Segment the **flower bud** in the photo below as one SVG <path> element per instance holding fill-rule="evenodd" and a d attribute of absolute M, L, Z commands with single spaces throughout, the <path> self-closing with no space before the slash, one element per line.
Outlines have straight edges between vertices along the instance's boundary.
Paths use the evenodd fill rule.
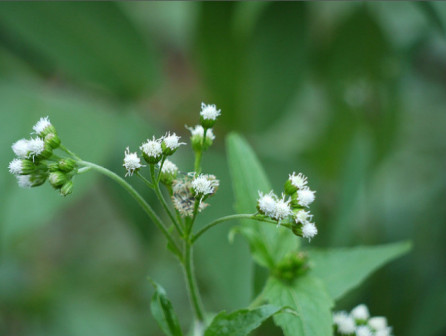
<path fill-rule="evenodd" d="M 59 168 L 58 163 L 53 162 L 48 164 L 48 169 L 50 172 L 54 172 L 59 171 Z"/>
<path fill-rule="evenodd" d="M 56 130 L 55 128 L 51 123 L 49 119 L 49 117 L 42 117 L 33 127 L 33 129 L 38 136 L 42 138 L 45 138 L 48 134 L 52 133 L 56 134 Z"/>
<path fill-rule="evenodd" d="M 11 174 L 18 175 L 28 175 L 32 173 L 36 170 L 36 166 L 31 160 L 27 159 L 15 159 L 9 163 L 9 170 Z"/>
<path fill-rule="evenodd" d="M 66 196 L 72 193 L 73 188 L 73 184 L 72 180 L 70 180 L 63 184 L 63 185 L 60 189 L 60 193 L 62 196 Z"/>
<path fill-rule="evenodd" d="M 70 158 L 66 158 L 59 160 L 57 165 L 60 170 L 67 173 L 68 172 L 72 171 L 76 166 L 76 161 Z"/>
<path fill-rule="evenodd" d="M 151 164 L 155 164 L 159 162 L 161 160 L 163 152 L 160 140 L 153 137 L 153 139 L 151 140 L 147 140 L 147 142 L 142 144 L 140 147 L 143 157 L 147 163 Z"/>
<path fill-rule="evenodd" d="M 59 171 L 55 171 L 50 173 L 48 178 L 50 183 L 55 189 L 59 189 L 68 181 L 67 177 L 64 172 Z"/>
<path fill-rule="evenodd" d="M 178 170 L 178 168 L 175 164 L 168 160 L 165 160 L 161 170 L 160 180 L 163 184 L 168 185 L 172 185 L 173 182 L 177 176 Z"/>
<path fill-rule="evenodd" d="M 211 105 L 211 104 L 207 105 L 203 103 L 201 104 L 200 121 L 201 125 L 204 129 L 208 129 L 213 127 L 215 123 L 217 118 L 220 114 L 221 111 L 217 109 L 215 105 Z"/>
<path fill-rule="evenodd" d="M 42 152 L 38 155 L 37 156 L 38 159 L 47 159 L 51 157 L 53 153 L 53 149 L 49 144 L 45 142 L 44 144 L 44 148 Z"/>
<path fill-rule="evenodd" d="M 193 128 L 187 128 L 190 130 L 191 134 L 191 141 L 192 147 L 194 151 L 203 151 L 208 149 L 212 144 L 215 137 L 212 130 L 210 128 L 206 130 L 206 137 L 203 143 L 203 137 L 205 132 L 204 128 L 200 125 L 198 125 Z"/>
<path fill-rule="evenodd" d="M 287 195 L 293 195 L 298 189 L 298 188 L 294 186 L 290 180 L 288 179 L 285 183 L 284 190 Z"/>
<path fill-rule="evenodd" d="M 174 133 L 172 134 L 171 135 L 169 131 L 162 139 L 161 145 L 163 154 L 167 156 L 171 155 L 177 150 L 180 145 L 184 145 L 186 143 L 180 143 L 179 140 L 181 138 Z"/>
<path fill-rule="evenodd" d="M 47 144 L 53 149 L 54 149 L 58 148 L 61 142 L 60 138 L 58 137 L 56 133 L 50 133 L 46 135 L 44 139 L 45 143 L 46 144 Z"/>

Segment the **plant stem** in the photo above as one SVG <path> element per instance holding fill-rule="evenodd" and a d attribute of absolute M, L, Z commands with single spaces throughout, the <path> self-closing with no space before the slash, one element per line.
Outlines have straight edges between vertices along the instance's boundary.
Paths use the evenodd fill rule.
<path fill-rule="evenodd" d="M 196 151 L 195 154 L 194 170 L 198 175 L 201 171 L 201 165 L 202 151 Z"/>
<path fill-rule="evenodd" d="M 142 208 L 164 235 L 170 244 L 172 249 L 177 256 L 182 260 L 182 255 L 181 251 L 172 237 L 164 225 L 161 220 L 156 214 L 150 206 L 138 192 L 129 184 L 122 178 L 115 173 L 103 167 L 87 161 L 79 160 L 78 163 L 84 166 L 89 167 L 107 176 L 115 181 L 128 191 L 131 196 L 135 199 Z"/>
<path fill-rule="evenodd" d="M 192 243 L 186 239 L 185 244 L 185 257 L 183 265 L 186 276 L 187 284 L 190 297 L 196 318 L 201 323 L 203 323 L 204 319 L 202 304 L 199 292 L 197 286 L 194 271 L 192 255 Z"/>
<path fill-rule="evenodd" d="M 80 157 L 75 154 L 75 153 L 71 151 L 62 144 L 61 145 L 60 143 L 59 148 L 62 150 L 73 157 L 74 158 L 80 161 L 82 161 Z"/>

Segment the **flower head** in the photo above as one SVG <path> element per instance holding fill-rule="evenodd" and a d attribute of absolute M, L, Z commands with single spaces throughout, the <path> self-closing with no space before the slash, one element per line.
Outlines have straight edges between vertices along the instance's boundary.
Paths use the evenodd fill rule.
<path fill-rule="evenodd" d="M 212 194 L 215 192 L 216 187 L 220 186 L 219 185 L 219 181 L 215 179 L 215 176 L 211 175 L 206 175 L 202 174 L 197 177 L 194 178 L 191 183 L 192 188 L 197 196 L 201 197 Z"/>
<path fill-rule="evenodd" d="M 317 235 L 318 231 L 314 223 L 307 222 L 303 225 L 302 230 L 302 234 L 304 238 L 308 238 L 309 240 L 309 241 Z"/>
<path fill-rule="evenodd" d="M 298 210 L 294 215 L 295 222 L 298 223 L 304 224 L 310 220 L 313 216 L 314 215 L 311 215 L 309 211 L 302 210 Z"/>
<path fill-rule="evenodd" d="M 173 191 L 172 199 L 174 207 L 176 208 L 182 217 L 189 217 L 193 216 L 194 209 L 196 200 L 191 191 L 191 184 L 190 177 L 185 177 L 178 179 L 174 180 L 172 184 L 172 193 Z M 198 210 L 200 212 L 208 206 L 208 204 L 202 201 L 201 201 L 199 205 Z"/>
<path fill-rule="evenodd" d="M 8 167 L 11 174 L 18 175 L 22 174 L 23 170 L 23 164 L 21 159 L 17 159 L 17 158 L 10 162 Z"/>
<path fill-rule="evenodd" d="M 51 123 L 48 116 L 46 117 L 42 117 L 33 127 L 34 132 L 38 135 L 40 136 L 44 136 L 49 133 L 55 133 L 55 129 L 53 125 Z"/>
<path fill-rule="evenodd" d="M 289 179 L 292 185 L 297 188 L 300 189 L 304 188 L 307 184 L 307 177 L 301 173 L 297 174 L 297 176 L 295 172 L 292 172 L 294 173 L 289 175 Z"/>
<path fill-rule="evenodd" d="M 172 162 L 166 159 L 164 162 L 164 163 L 161 170 L 162 173 L 171 174 L 173 175 L 177 173 L 178 171 L 178 167 Z"/>
<path fill-rule="evenodd" d="M 194 127 L 187 127 L 187 128 L 191 133 L 191 137 L 195 137 L 194 136 L 198 137 L 203 138 L 204 133 L 204 129 L 201 125 L 197 125 Z M 206 135 L 206 139 L 211 141 L 215 140 L 215 136 L 212 130 L 213 129 L 207 129 Z"/>
<path fill-rule="evenodd" d="M 384 317 L 379 316 L 377 317 L 371 317 L 368 321 L 368 325 L 373 329 L 376 331 L 384 330 L 387 329 L 387 319 Z"/>
<path fill-rule="evenodd" d="M 354 319 L 348 314 L 346 312 L 342 311 L 343 312 L 338 312 L 333 315 L 333 321 L 334 323 L 337 327 L 337 331 L 342 335 L 348 335 L 354 333 L 356 327 Z"/>
<path fill-rule="evenodd" d="M 31 180 L 31 176 L 29 175 L 18 175 L 16 176 L 19 187 L 24 188 L 30 188 L 34 185 L 33 184 Z"/>
<path fill-rule="evenodd" d="M 216 105 L 212 104 L 205 105 L 207 104 L 203 103 L 201 105 L 201 110 L 200 115 L 203 119 L 207 120 L 211 120 L 215 121 L 218 116 L 220 115 L 221 111 L 222 110 L 217 110 Z"/>
<path fill-rule="evenodd" d="M 300 205 L 303 206 L 308 207 L 308 205 L 312 203 L 315 199 L 315 191 L 310 190 L 308 187 L 304 187 L 304 188 L 297 191 L 297 199 Z"/>
<path fill-rule="evenodd" d="M 355 332 L 356 336 L 373 336 L 373 334 L 369 327 L 367 326 L 362 325 L 362 326 L 357 327 Z"/>
<path fill-rule="evenodd" d="M 45 145 L 44 141 L 40 138 L 33 138 L 28 141 L 28 151 L 29 149 L 28 157 L 33 159 L 41 154 L 42 154 L 45 149 Z"/>
<path fill-rule="evenodd" d="M 351 315 L 355 318 L 353 319 L 358 320 L 366 321 L 370 316 L 367 306 L 365 304 L 361 304 L 357 306 L 351 311 Z"/>
<path fill-rule="evenodd" d="M 152 140 L 148 139 L 147 142 L 143 143 L 140 147 L 141 150 L 143 154 L 144 159 L 150 164 L 154 164 L 160 161 L 162 156 L 162 148 L 160 139 L 156 139 L 153 136 Z"/>
<path fill-rule="evenodd" d="M 127 171 L 126 175 L 125 176 L 129 175 L 132 176 L 135 171 L 136 171 L 143 166 L 136 152 L 132 153 L 130 153 L 129 148 L 128 146 L 125 151 L 124 163 L 123 165 Z"/>
<path fill-rule="evenodd" d="M 176 133 L 171 134 L 169 131 L 162 139 L 162 143 L 161 144 L 163 152 L 166 155 L 171 155 L 177 150 L 180 145 L 184 145 L 186 143 L 179 142 L 180 137 L 175 134 Z"/>
<path fill-rule="evenodd" d="M 277 199 L 275 203 L 275 207 L 273 211 L 273 213 L 271 217 L 276 220 L 280 221 L 292 214 L 292 212 L 290 206 L 290 200 L 285 200 L 285 196 L 283 194 L 281 199 Z"/>
<path fill-rule="evenodd" d="M 271 191 L 267 194 L 263 194 L 263 193 L 259 191 L 259 198 L 257 202 L 258 211 L 265 215 L 271 217 L 273 216 L 276 206 L 276 202 L 277 196 Z"/>
<path fill-rule="evenodd" d="M 382 330 L 379 330 L 375 331 L 375 332 L 374 336 L 391 336 L 392 332 L 392 328 L 389 327 Z"/>
<path fill-rule="evenodd" d="M 12 149 L 15 154 L 16 155 L 20 158 L 25 158 L 27 157 L 29 152 L 29 148 L 28 146 L 29 140 L 24 139 L 20 139 L 12 145 Z"/>

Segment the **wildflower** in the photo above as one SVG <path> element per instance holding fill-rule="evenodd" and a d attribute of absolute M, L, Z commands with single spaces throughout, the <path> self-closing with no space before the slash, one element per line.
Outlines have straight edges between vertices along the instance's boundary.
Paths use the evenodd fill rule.
<path fill-rule="evenodd" d="M 180 179 L 174 180 L 172 186 L 172 201 L 174 206 L 179 213 L 183 217 L 192 217 L 196 200 L 194 196 L 192 195 L 191 190 L 192 189 L 191 182 L 189 177 L 185 177 Z M 199 205 L 198 210 L 200 212 L 208 206 L 208 204 L 202 201 L 201 201 Z"/>
<path fill-rule="evenodd" d="M 272 218 L 279 221 L 279 222 L 288 216 L 291 215 L 292 212 L 289 204 L 290 200 L 285 201 L 285 197 L 283 194 L 282 199 L 277 199 L 275 203 L 275 207 L 273 211 Z"/>
<path fill-rule="evenodd" d="M 55 189 L 59 189 L 68 181 L 67 176 L 62 172 L 60 171 L 50 172 L 48 179 L 50 183 Z"/>
<path fill-rule="evenodd" d="M 24 188 L 30 188 L 34 185 L 33 184 L 31 181 L 31 176 L 29 175 L 20 175 L 16 176 L 19 187 Z"/>
<path fill-rule="evenodd" d="M 60 159 L 57 164 L 58 169 L 59 169 L 64 172 L 71 172 L 76 166 L 76 161 L 72 160 L 74 159 L 66 158 L 62 158 L 64 159 Z"/>
<path fill-rule="evenodd" d="M 304 188 L 297 191 L 297 199 L 300 205 L 306 207 L 310 204 L 315 200 L 315 191 L 310 190 L 308 187 L 304 187 Z"/>
<path fill-rule="evenodd" d="M 301 173 L 297 174 L 294 171 L 293 173 L 289 175 L 289 178 L 285 184 L 285 192 L 289 195 L 294 194 L 298 189 L 302 189 L 306 186 L 307 182 L 307 177 L 305 176 Z"/>
<path fill-rule="evenodd" d="M 61 196 L 66 196 L 72 193 L 73 186 L 73 182 L 70 180 L 63 184 L 64 185 L 60 188 L 60 192 L 59 190 Z"/>
<path fill-rule="evenodd" d="M 15 175 L 19 175 L 23 173 L 23 164 L 21 159 L 17 159 L 17 158 L 10 162 L 8 167 L 10 173 Z"/>
<path fill-rule="evenodd" d="M 217 110 L 216 105 L 210 105 L 212 104 L 207 105 L 203 103 L 201 105 L 200 119 L 201 125 L 205 128 L 210 128 L 214 125 L 217 118 L 220 114 L 221 110 Z"/>
<path fill-rule="evenodd" d="M 204 129 L 202 125 L 197 125 L 194 127 L 186 127 L 191 133 L 191 142 L 192 146 L 195 151 L 200 151 L 205 150 L 210 147 L 215 139 L 215 136 L 211 128 L 208 128 L 206 132 L 206 137 L 204 141 L 203 140 L 204 133 Z"/>
<path fill-rule="evenodd" d="M 392 332 L 392 328 L 386 328 L 382 330 L 379 330 L 375 331 L 375 332 L 374 336 L 391 336 Z"/>
<path fill-rule="evenodd" d="M 361 304 L 357 306 L 351 311 L 351 314 L 354 318 L 355 320 L 362 321 L 366 321 L 370 316 L 367 306 L 363 304 Z"/>
<path fill-rule="evenodd" d="M 204 175 L 202 174 L 197 177 L 194 178 L 191 183 L 192 188 L 197 197 L 201 197 L 212 194 L 215 192 L 215 188 L 218 187 L 219 183 L 215 178 L 215 176 L 211 175 Z"/>
<path fill-rule="evenodd" d="M 48 116 L 46 117 L 42 117 L 33 127 L 34 132 L 39 136 L 43 138 L 48 134 L 51 133 L 56 133 L 56 131 L 54 127 L 51 123 Z"/>
<path fill-rule="evenodd" d="M 367 326 L 358 326 L 355 332 L 356 336 L 373 336 L 373 334 L 369 327 Z"/>
<path fill-rule="evenodd" d="M 132 153 L 130 153 L 129 148 L 128 146 L 125 151 L 124 163 L 123 165 L 127 171 L 126 175 L 125 176 L 129 175 L 132 176 L 134 172 L 138 170 L 140 168 L 144 166 L 142 164 L 141 166 L 140 158 L 138 157 L 136 152 Z"/>
<path fill-rule="evenodd" d="M 12 145 L 12 149 L 16 156 L 17 156 L 20 158 L 24 158 L 28 157 L 29 148 L 28 146 L 29 140 L 24 139 L 20 139 Z"/>
<path fill-rule="evenodd" d="M 267 194 L 263 194 L 263 193 L 259 191 L 259 198 L 257 202 L 257 208 L 259 212 L 269 217 L 273 217 L 274 212 L 276 208 L 276 202 L 277 196 L 271 191 Z"/>
<path fill-rule="evenodd" d="M 39 186 L 43 184 L 46 181 L 47 175 L 45 172 L 37 172 L 30 175 L 18 175 L 16 176 L 19 187 L 24 188 L 29 188 Z"/>
<path fill-rule="evenodd" d="M 162 143 L 161 143 L 163 154 L 168 155 L 172 155 L 177 149 L 180 145 L 184 145 L 186 143 L 180 143 L 179 140 L 181 138 L 174 133 L 172 134 L 171 135 L 169 131 L 162 139 Z"/>
<path fill-rule="evenodd" d="M 310 219 L 313 217 L 310 213 L 309 211 L 302 210 L 298 210 L 298 211 L 294 213 L 294 218 L 296 223 L 299 223 L 304 224 Z"/>
<path fill-rule="evenodd" d="M 167 185 L 171 185 L 176 177 L 178 172 L 178 167 L 172 162 L 166 159 L 161 169 L 161 179 L 160 177 L 161 182 L 162 182 Z"/>
<path fill-rule="evenodd" d="M 303 225 L 302 230 L 302 234 L 304 238 L 308 238 L 309 240 L 309 241 L 317 235 L 318 231 L 314 223 L 307 222 Z"/>
<path fill-rule="evenodd" d="M 158 138 L 156 140 L 154 136 L 151 141 L 148 139 L 146 143 L 144 143 L 140 146 L 143 156 L 147 163 L 152 164 L 158 163 L 161 159 L 163 150 L 162 152 L 161 142 Z"/>
<path fill-rule="evenodd" d="M 356 327 L 354 319 L 348 314 L 347 313 L 342 311 L 343 312 L 338 312 L 333 315 L 333 319 L 334 323 L 337 328 L 337 332 L 341 334 L 342 335 L 348 335 L 354 333 Z"/>
<path fill-rule="evenodd" d="M 371 317 L 368 321 L 368 325 L 373 329 L 376 331 L 384 330 L 387 329 L 387 319 L 384 317 Z"/>
<path fill-rule="evenodd" d="M 61 142 L 60 138 L 58 137 L 56 133 L 48 133 L 44 138 L 44 142 L 52 148 L 54 149 L 58 148 Z"/>
<path fill-rule="evenodd" d="M 43 140 L 40 138 L 33 138 L 28 141 L 28 148 L 29 152 L 28 153 L 28 158 L 32 158 L 34 162 L 35 158 L 39 156 L 43 156 L 47 159 L 51 154 L 51 149 L 49 148 L 45 148 L 45 144 Z"/>

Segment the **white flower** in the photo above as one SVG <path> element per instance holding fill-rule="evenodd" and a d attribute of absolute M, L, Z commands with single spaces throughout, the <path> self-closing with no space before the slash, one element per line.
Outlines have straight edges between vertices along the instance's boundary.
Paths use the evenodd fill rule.
<path fill-rule="evenodd" d="M 176 133 L 170 134 L 170 132 L 163 137 L 163 141 L 166 146 L 167 147 L 172 150 L 176 150 L 180 145 L 184 145 L 186 143 L 180 143 L 179 141 L 180 137 L 175 134 Z"/>
<path fill-rule="evenodd" d="M 351 311 L 351 315 L 357 320 L 367 320 L 370 316 L 367 306 L 363 304 L 361 304 L 357 306 Z"/>
<path fill-rule="evenodd" d="M 285 195 L 284 197 L 283 194 L 281 199 L 277 199 L 275 203 L 275 207 L 273 211 L 273 215 L 271 217 L 279 221 L 283 220 L 286 217 L 292 214 L 292 211 L 289 204 L 290 204 L 290 200 L 285 201 Z"/>
<path fill-rule="evenodd" d="M 391 336 L 392 332 L 392 328 L 388 328 L 390 327 L 386 328 L 382 330 L 377 330 L 374 335 L 375 336 Z"/>
<path fill-rule="evenodd" d="M 161 172 L 165 174 L 169 174 L 173 175 L 178 171 L 178 167 L 172 162 L 166 159 L 162 167 Z"/>
<path fill-rule="evenodd" d="M 204 134 L 204 129 L 201 125 L 197 125 L 194 127 L 187 127 L 187 129 L 191 132 L 191 136 L 194 137 L 194 136 L 198 136 L 202 138 Z M 213 141 L 215 138 L 215 136 L 211 128 L 208 128 L 206 134 L 206 138 L 207 138 Z"/>
<path fill-rule="evenodd" d="M 210 105 L 212 104 L 207 105 L 203 103 L 201 105 L 201 110 L 200 115 L 201 115 L 203 119 L 212 120 L 216 120 L 216 118 L 220 115 L 221 111 L 222 110 L 217 110 L 216 105 Z"/>
<path fill-rule="evenodd" d="M 368 320 L 368 325 L 373 329 L 376 331 L 385 330 L 387 327 L 387 319 L 384 317 L 379 316 L 377 317 L 373 317 Z"/>
<path fill-rule="evenodd" d="M 33 184 L 31 181 L 31 176 L 29 175 L 19 175 L 17 176 L 16 176 L 19 187 L 24 188 L 31 188 Z"/>
<path fill-rule="evenodd" d="M 11 174 L 18 175 L 22 173 L 23 171 L 23 167 L 22 160 L 16 158 L 9 163 L 9 171 Z"/>
<path fill-rule="evenodd" d="M 277 196 L 271 191 L 267 194 L 263 194 L 263 193 L 259 191 L 259 198 L 257 202 L 260 211 L 267 216 L 272 217 L 276 208 L 276 202 Z"/>
<path fill-rule="evenodd" d="M 304 187 L 304 188 L 297 191 L 297 200 L 298 200 L 300 205 L 303 206 L 308 207 L 308 205 L 312 203 L 315 199 L 315 191 L 310 190 L 308 187 Z"/>
<path fill-rule="evenodd" d="M 161 156 L 162 152 L 161 142 L 158 138 L 156 140 L 154 136 L 152 140 L 148 139 L 146 143 L 143 143 L 140 147 L 140 148 L 147 156 L 155 158 Z"/>
<path fill-rule="evenodd" d="M 25 158 L 28 156 L 29 148 L 28 146 L 29 140 L 24 139 L 20 139 L 12 145 L 12 149 L 15 154 L 20 158 Z"/>
<path fill-rule="evenodd" d="M 313 217 L 310 213 L 309 211 L 301 210 L 298 211 L 298 212 L 294 214 L 294 218 L 296 223 L 301 223 L 303 224 L 307 222 Z"/>
<path fill-rule="evenodd" d="M 196 194 L 203 196 L 213 193 L 215 189 L 218 185 L 218 181 L 216 180 L 208 179 L 210 178 L 206 175 L 202 174 L 195 178 L 193 180 L 191 183 L 192 187 Z"/>
<path fill-rule="evenodd" d="M 52 126 L 48 116 L 47 117 L 43 117 L 33 126 L 33 130 L 34 130 L 36 134 L 40 135 L 46 128 Z"/>
<path fill-rule="evenodd" d="M 356 336 L 373 336 L 373 334 L 369 327 L 367 326 L 358 326 L 356 330 Z"/>
<path fill-rule="evenodd" d="M 132 153 L 130 153 L 129 148 L 128 146 L 125 151 L 124 163 L 123 165 L 127 171 L 126 175 L 124 176 L 128 176 L 128 175 L 132 176 L 135 171 L 140 168 L 144 166 L 141 163 L 140 158 L 138 157 L 136 152 Z"/>
<path fill-rule="evenodd" d="M 346 312 L 342 311 L 343 312 L 338 312 L 333 315 L 333 321 L 334 323 L 337 327 L 337 331 L 342 335 L 347 335 L 351 334 L 356 331 L 355 330 L 356 327 L 354 319 L 348 314 Z"/>
<path fill-rule="evenodd" d="M 33 138 L 28 141 L 28 149 L 29 151 L 28 158 L 34 158 L 39 155 L 44 151 L 44 148 L 45 144 L 43 140 L 39 138 Z"/>
<path fill-rule="evenodd" d="M 307 222 L 303 225 L 302 229 L 302 233 L 304 238 L 308 238 L 310 242 L 310 240 L 316 235 L 317 235 L 318 231 L 314 223 Z"/>
<path fill-rule="evenodd" d="M 307 177 L 301 173 L 300 173 L 296 175 L 295 172 L 292 172 L 294 173 L 289 175 L 289 179 L 292 185 L 297 188 L 300 189 L 304 188 L 306 186 L 307 182 Z"/>

